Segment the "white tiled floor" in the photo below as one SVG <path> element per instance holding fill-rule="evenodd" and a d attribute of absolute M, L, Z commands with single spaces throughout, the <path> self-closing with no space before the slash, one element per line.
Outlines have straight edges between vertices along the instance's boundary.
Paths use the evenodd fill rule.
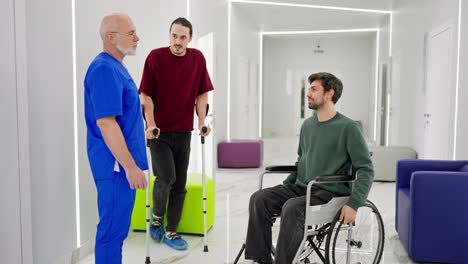
<path fill-rule="evenodd" d="M 163 244 L 150 243 L 150 255 L 152 263 L 175 263 L 184 264 L 192 263 L 217 264 L 233 262 L 245 238 L 248 214 L 247 210 L 249 197 L 258 187 L 258 176 L 262 169 L 218 169 L 216 177 L 216 214 L 215 224 L 212 229 L 208 232 L 207 241 L 209 252 L 203 252 L 204 241 L 202 236 L 194 236 L 184 235 L 190 246 L 189 250 L 181 252 L 173 250 Z M 384 253 L 381 263 L 391 264 L 402 263 L 412 263 L 402 246 L 394 227 L 395 203 L 395 183 L 374 183 L 369 196 L 369 200 L 373 201 L 377 206 L 383 218 L 385 225 L 385 246 Z M 277 140 L 264 140 L 264 165 L 293 164 L 296 158 L 297 141 L 292 139 L 281 139 Z M 124 263 L 144 263 L 146 253 L 145 234 L 140 232 L 129 232 L 129 238 L 125 241 L 123 251 Z M 270 175 L 265 181 L 265 185 L 271 185 L 282 181 L 285 175 Z M 94 256 L 90 255 L 81 260 L 78 264 L 87 264 L 94 263 Z M 240 263 L 252 263 L 249 261 L 245 261 L 242 256 Z"/>

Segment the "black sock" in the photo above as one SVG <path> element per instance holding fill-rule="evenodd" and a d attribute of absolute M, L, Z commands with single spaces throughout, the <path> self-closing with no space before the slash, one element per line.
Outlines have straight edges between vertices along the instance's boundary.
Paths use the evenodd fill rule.
<path fill-rule="evenodd" d="M 161 216 L 156 216 L 153 212 L 153 220 L 151 224 L 153 228 L 156 228 L 161 226 L 162 225 L 163 217 Z"/>

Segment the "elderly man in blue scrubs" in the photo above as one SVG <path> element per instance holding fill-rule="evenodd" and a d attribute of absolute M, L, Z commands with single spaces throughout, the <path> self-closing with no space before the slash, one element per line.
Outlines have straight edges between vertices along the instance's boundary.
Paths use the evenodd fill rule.
<path fill-rule="evenodd" d="M 122 264 L 122 246 L 129 230 L 131 215 L 135 199 L 135 188 L 146 189 L 147 182 L 143 171 L 148 169 L 145 141 L 145 133 L 138 90 L 136 85 L 123 63 L 125 55 L 135 55 L 138 39 L 134 25 L 130 17 L 124 14 L 112 14 L 103 18 L 100 28 L 100 34 L 103 41 L 103 51 L 95 57 L 88 69 L 84 83 L 84 90 L 85 116 L 87 128 L 87 152 L 97 191 L 97 200 L 99 215 L 99 222 L 97 226 L 95 249 L 95 264 Z"/>

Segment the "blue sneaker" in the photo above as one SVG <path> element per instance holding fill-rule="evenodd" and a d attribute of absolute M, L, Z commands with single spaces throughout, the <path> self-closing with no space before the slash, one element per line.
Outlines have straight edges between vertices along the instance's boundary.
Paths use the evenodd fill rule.
<path fill-rule="evenodd" d="M 151 217 L 150 231 L 150 235 L 153 240 L 157 243 L 161 243 L 164 237 L 164 222 L 163 218 L 159 221 L 153 221 L 153 214 Z"/>
<path fill-rule="evenodd" d="M 177 250 L 186 250 L 188 247 L 188 243 L 183 239 L 181 237 L 177 232 L 174 232 L 168 231 L 164 237 L 164 243 L 170 247 Z"/>

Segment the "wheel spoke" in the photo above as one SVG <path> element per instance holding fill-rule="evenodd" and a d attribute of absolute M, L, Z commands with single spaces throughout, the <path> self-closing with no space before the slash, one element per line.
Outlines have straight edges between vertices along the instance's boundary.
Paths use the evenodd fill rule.
<path fill-rule="evenodd" d="M 347 225 L 342 225 L 337 221 L 339 214 L 337 216 L 332 224 L 333 232 L 327 236 L 326 243 L 326 257 L 329 262 L 335 264 L 340 264 L 345 263 L 348 255 L 348 245 L 349 249 L 350 263 L 379 263 L 382 255 L 384 239 L 383 221 L 377 209 L 371 204 L 366 203 L 363 207 L 359 207 L 355 225 L 351 226 Z M 348 237 L 348 230 L 352 229 L 351 237 Z"/>

